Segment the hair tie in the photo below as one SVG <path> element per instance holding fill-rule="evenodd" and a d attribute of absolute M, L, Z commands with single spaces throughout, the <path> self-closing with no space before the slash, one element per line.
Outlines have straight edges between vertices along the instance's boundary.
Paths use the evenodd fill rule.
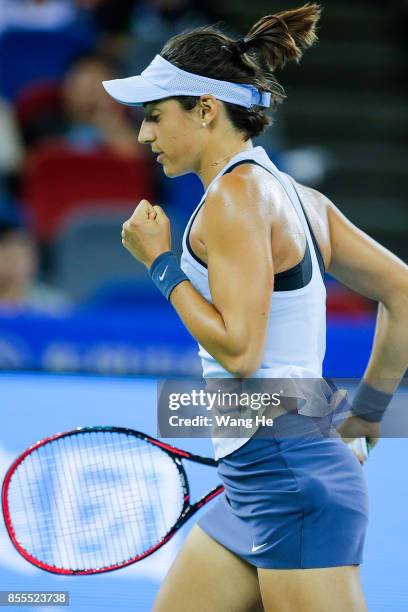
<path fill-rule="evenodd" d="M 242 54 L 246 52 L 251 45 L 252 44 L 246 41 L 243 38 L 236 41 L 236 45 L 238 46 L 240 54 Z"/>

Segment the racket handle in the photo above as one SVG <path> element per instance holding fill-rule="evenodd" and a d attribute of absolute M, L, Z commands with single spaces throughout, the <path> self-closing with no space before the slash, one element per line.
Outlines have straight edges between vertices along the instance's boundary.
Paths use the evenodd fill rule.
<path fill-rule="evenodd" d="M 347 443 L 351 450 L 355 453 L 361 456 L 366 460 L 368 458 L 370 450 L 367 442 L 367 438 L 365 437 L 361 437 L 363 438 L 357 438 L 352 441 Z"/>

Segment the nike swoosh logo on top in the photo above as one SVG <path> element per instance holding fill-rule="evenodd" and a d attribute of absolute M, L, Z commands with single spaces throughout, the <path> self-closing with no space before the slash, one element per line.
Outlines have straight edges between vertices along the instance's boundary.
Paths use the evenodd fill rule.
<path fill-rule="evenodd" d="M 168 266 L 166 266 L 162 274 L 160 275 L 159 276 L 159 280 L 162 281 L 163 281 L 167 270 Z"/>
<path fill-rule="evenodd" d="M 267 543 L 266 543 L 256 546 L 255 546 L 253 542 L 252 548 L 252 552 L 256 552 L 260 549 L 267 545 Z"/>

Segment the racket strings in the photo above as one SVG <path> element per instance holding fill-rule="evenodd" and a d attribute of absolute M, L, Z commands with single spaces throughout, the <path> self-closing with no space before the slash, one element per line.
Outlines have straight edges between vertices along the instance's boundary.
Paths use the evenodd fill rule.
<path fill-rule="evenodd" d="M 141 438 L 114 431 L 93 431 L 60 438 L 44 445 L 26 457 L 14 473 L 9 486 L 8 501 L 15 535 L 20 545 L 36 559 L 48 565 L 66 569 L 92 569 L 119 564 L 139 556 L 159 543 L 175 523 L 183 507 L 182 479 L 175 462 L 162 450 Z"/>

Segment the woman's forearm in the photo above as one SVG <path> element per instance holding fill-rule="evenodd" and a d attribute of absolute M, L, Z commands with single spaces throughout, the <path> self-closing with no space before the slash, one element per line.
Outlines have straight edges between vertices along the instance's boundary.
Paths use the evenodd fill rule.
<path fill-rule="evenodd" d="M 198 292 L 190 282 L 181 282 L 171 293 L 170 300 L 172 304 L 185 326 L 196 340 L 209 353 L 227 370 L 236 375 L 245 375 L 246 372 L 242 372 L 243 366 L 243 354 L 245 347 L 241 345 L 239 338 L 234 338 L 232 330 L 228 330 L 221 313 Z"/>
<path fill-rule="evenodd" d="M 374 387 L 391 394 L 396 389 L 408 366 L 408 296 L 403 298 L 397 303 L 391 306 L 379 303 L 374 342 L 368 365 L 363 378 Z"/>

